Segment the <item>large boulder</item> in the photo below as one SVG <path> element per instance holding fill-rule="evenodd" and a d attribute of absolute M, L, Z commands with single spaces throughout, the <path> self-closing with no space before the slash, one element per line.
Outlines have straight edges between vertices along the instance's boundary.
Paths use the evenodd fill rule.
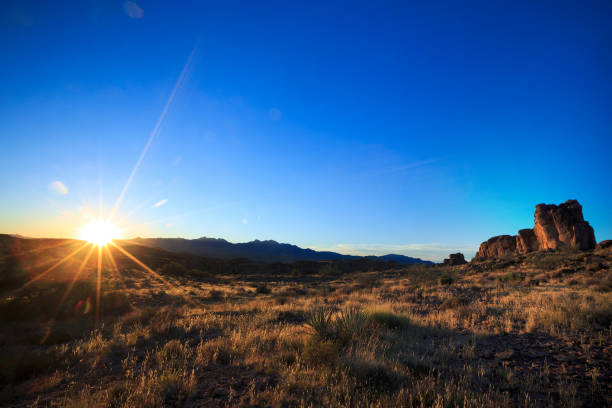
<path fill-rule="evenodd" d="M 444 259 L 443 264 L 446 265 L 459 265 L 466 264 L 467 262 L 464 257 L 465 256 L 461 253 L 456 253 L 454 254 L 450 254 L 448 259 Z"/>
<path fill-rule="evenodd" d="M 491 238 L 481 244 L 478 253 L 476 254 L 476 258 L 495 258 L 515 254 L 517 251 L 516 236 L 504 235 L 500 235 Z"/>
<path fill-rule="evenodd" d="M 569 200 L 559 206 L 555 205 L 540 204 L 536 206 L 535 219 L 535 224 L 533 231 L 537 239 L 539 245 L 539 249 L 556 249 L 564 247 L 584 250 L 594 248 L 596 244 L 594 232 L 593 228 L 584 220 L 582 212 L 582 206 L 575 200 Z"/>
<path fill-rule="evenodd" d="M 563 248 L 573 248 L 583 250 L 595 248 L 596 242 L 593 228 L 583 219 L 582 206 L 575 200 L 569 200 L 559 205 L 538 204 L 534 215 L 535 224 L 533 229 L 521 229 L 516 236 L 504 235 L 493 237 L 480 245 L 476 258 L 487 258 L 529 253 L 534 251 Z"/>

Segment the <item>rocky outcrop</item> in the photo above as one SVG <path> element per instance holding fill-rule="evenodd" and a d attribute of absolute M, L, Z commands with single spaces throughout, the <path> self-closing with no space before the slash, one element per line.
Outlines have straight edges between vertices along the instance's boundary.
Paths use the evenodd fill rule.
<path fill-rule="evenodd" d="M 596 243 L 593 228 L 584 220 L 582 212 L 582 206 L 575 200 L 569 200 L 559 206 L 553 205 L 540 204 L 536 206 L 535 219 L 535 225 L 533 230 L 539 244 L 539 249 L 555 249 L 563 247 L 569 247 L 583 250 L 595 248 Z"/>
<path fill-rule="evenodd" d="M 505 256 L 512 253 L 516 251 L 516 236 L 504 235 L 496 236 L 491 238 L 485 242 L 482 243 L 476 256 L 478 258 L 501 257 Z"/>
<path fill-rule="evenodd" d="M 612 240 L 605 240 L 600 242 L 599 242 L 596 247 L 596 249 L 603 249 L 612 248 Z"/>
<path fill-rule="evenodd" d="M 565 248 L 573 248 L 582 250 L 593 249 L 596 244 L 593 228 L 583 219 L 582 206 L 575 200 L 569 200 L 559 205 L 549 204 L 537 204 L 534 216 L 535 224 L 533 229 L 521 229 L 516 236 L 504 235 L 493 237 L 482 243 L 475 258 L 500 257 L 526 253 L 541 250 Z"/>
<path fill-rule="evenodd" d="M 466 264 L 467 262 L 464 257 L 465 256 L 461 253 L 457 253 L 453 254 L 450 254 L 448 259 L 444 259 L 443 264 L 452 266 L 453 265 L 459 265 Z"/>

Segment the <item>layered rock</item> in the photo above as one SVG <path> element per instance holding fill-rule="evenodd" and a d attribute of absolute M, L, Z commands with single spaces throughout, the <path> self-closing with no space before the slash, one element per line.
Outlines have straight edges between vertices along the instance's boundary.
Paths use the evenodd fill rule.
<path fill-rule="evenodd" d="M 443 264 L 446 265 L 459 265 L 466 264 L 467 262 L 464 257 L 465 256 L 461 253 L 456 253 L 454 254 L 450 254 L 448 259 L 444 259 Z"/>
<path fill-rule="evenodd" d="M 541 250 L 565 248 L 573 248 L 583 250 L 595 248 L 596 243 L 593 229 L 583 217 L 582 206 L 575 200 L 569 200 L 559 205 L 540 204 L 536 206 L 534 228 L 520 230 L 516 236 L 504 235 L 493 237 L 482 243 L 475 258 L 498 257 L 520 254 Z"/>

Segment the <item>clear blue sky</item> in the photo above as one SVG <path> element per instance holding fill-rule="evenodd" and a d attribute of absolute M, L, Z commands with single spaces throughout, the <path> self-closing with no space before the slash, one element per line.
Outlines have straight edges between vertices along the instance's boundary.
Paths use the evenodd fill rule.
<path fill-rule="evenodd" d="M 612 3 L 551 1 L 411 2 L 185 2 L 173 3 L 149 1 L 3 2 L 1 7 L 0 122 L 0 189 L 0 232 L 40 236 L 73 236 L 85 214 L 96 211 L 100 190 L 104 212 L 108 214 L 141 154 L 176 84 L 176 92 L 119 209 L 124 236 L 221 237 L 234 241 L 269 239 L 350 253 L 402 253 L 437 260 L 458 249 L 470 257 L 483 239 L 533 226 L 534 205 L 578 199 L 599 240 L 612 238 L 612 118 Z"/>

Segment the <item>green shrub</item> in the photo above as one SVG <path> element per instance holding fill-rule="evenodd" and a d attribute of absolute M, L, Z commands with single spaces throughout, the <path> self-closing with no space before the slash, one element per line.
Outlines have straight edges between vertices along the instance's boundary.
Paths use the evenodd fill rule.
<path fill-rule="evenodd" d="M 334 329 L 332 325 L 332 319 L 333 311 L 328 308 L 314 308 L 309 314 L 307 318 L 307 323 L 316 333 L 320 338 L 324 339 L 328 339 L 334 336 Z"/>
<path fill-rule="evenodd" d="M 356 338 L 362 333 L 368 316 L 357 308 L 352 307 L 343 310 L 335 315 L 331 309 L 327 308 L 317 308 L 310 312 L 307 322 L 308 325 L 313 328 L 318 337 L 322 339 L 343 342 L 350 341 Z"/>
<path fill-rule="evenodd" d="M 338 337 L 343 340 L 350 340 L 359 337 L 362 332 L 367 320 L 367 315 L 359 309 L 355 307 L 350 307 L 350 308 L 342 310 L 337 316 L 334 322 L 335 330 Z"/>

